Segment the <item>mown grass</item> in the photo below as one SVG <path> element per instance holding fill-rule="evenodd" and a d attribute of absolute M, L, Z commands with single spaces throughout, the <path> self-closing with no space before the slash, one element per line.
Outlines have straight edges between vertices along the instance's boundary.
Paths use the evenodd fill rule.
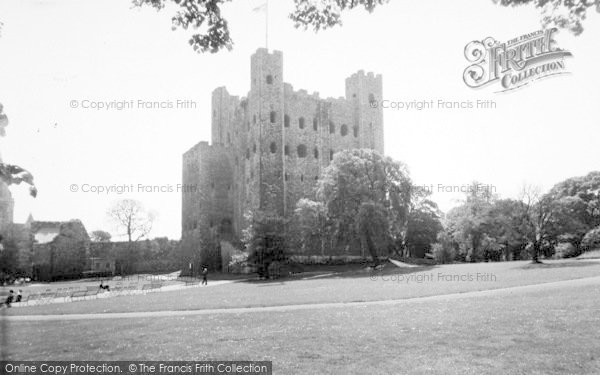
<path fill-rule="evenodd" d="M 560 286 L 525 292 L 500 292 L 484 297 L 463 297 L 459 299 L 418 301 L 392 306 L 361 306 L 278 312 L 260 312 L 237 314 L 219 314 L 198 316 L 50 322 L 7 322 L 8 359 L 23 360 L 271 360 L 275 374 L 561 374 L 600 374 L 600 341 L 597 336 L 600 325 L 600 288 L 595 284 L 584 286 Z M 369 285 L 363 282 L 357 288 Z"/>
<path fill-rule="evenodd" d="M 270 281 L 240 281 L 223 285 L 193 288 L 184 290 L 137 295 L 68 303 L 15 308 L 9 310 L 7 314 L 14 315 L 152 311 L 266 306 L 334 302 L 369 301 L 398 299 L 510 287 L 587 277 L 600 275 L 600 261 L 560 260 L 562 261 L 547 261 L 543 264 L 533 265 L 528 262 L 512 262 L 445 265 L 432 267 L 397 268 L 389 265 L 382 273 L 372 274 L 363 270 L 354 270 L 322 278 L 302 279 L 293 278 Z M 449 281 L 447 276 L 478 275 L 494 275 L 494 280 Z"/>

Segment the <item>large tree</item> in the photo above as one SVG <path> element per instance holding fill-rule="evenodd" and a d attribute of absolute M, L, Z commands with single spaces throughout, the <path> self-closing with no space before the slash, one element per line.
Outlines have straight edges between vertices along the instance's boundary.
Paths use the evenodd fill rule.
<path fill-rule="evenodd" d="M 360 239 L 375 261 L 380 253 L 387 252 L 394 243 L 404 243 L 410 208 L 412 186 L 406 166 L 380 154 L 373 150 L 356 149 L 338 152 L 319 180 L 317 188 L 317 199 L 323 203 L 328 217 L 332 222 L 332 230 L 338 239 L 349 241 Z"/>
<path fill-rule="evenodd" d="M 37 189 L 34 184 L 32 174 L 23 168 L 16 165 L 5 164 L 0 155 L 0 183 L 4 183 L 8 185 L 15 184 L 17 185 L 23 183 L 30 185 L 30 193 L 34 198 L 37 194 Z M 0 102 L 0 139 L 6 135 L 6 130 L 5 130 L 9 123 L 8 117 L 3 110 L 3 106 Z"/>
<path fill-rule="evenodd" d="M 123 235 L 127 236 L 128 242 L 135 242 L 148 235 L 152 229 L 153 223 L 155 218 L 154 214 L 145 210 L 141 202 L 130 199 L 124 199 L 115 203 L 108 211 L 108 215 L 114 222 Z"/>
<path fill-rule="evenodd" d="M 167 5 L 173 5 L 177 9 L 172 17 L 172 28 L 190 29 L 194 30 L 188 42 L 196 52 L 217 52 L 223 49 L 231 49 L 233 45 L 227 20 L 222 16 L 221 7 L 232 0 L 132 0 L 135 6 L 148 5 L 162 11 Z M 289 16 L 296 27 L 318 31 L 342 24 L 342 13 L 358 8 L 362 8 L 370 12 L 390 0 L 294 0 L 294 9 Z M 542 25 L 569 29 L 578 36 L 583 30 L 582 22 L 586 18 L 588 9 L 593 8 L 600 12 L 600 0 L 491 0 L 502 6 L 511 6 L 532 5 L 540 9 Z"/>

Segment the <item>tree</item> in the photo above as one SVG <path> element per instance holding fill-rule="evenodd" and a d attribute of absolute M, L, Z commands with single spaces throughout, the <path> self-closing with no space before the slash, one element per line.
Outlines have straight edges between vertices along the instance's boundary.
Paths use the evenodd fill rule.
<path fill-rule="evenodd" d="M 353 149 L 336 153 L 332 162 L 325 170 L 317 185 L 317 199 L 322 202 L 331 221 L 333 234 L 347 243 L 358 240 L 366 248 L 377 262 L 378 248 L 388 251 L 395 243 L 404 243 L 405 239 L 412 188 L 412 184 L 405 165 L 382 155 L 373 150 L 363 149 Z"/>
<path fill-rule="evenodd" d="M 308 252 L 308 249 L 319 247 L 321 256 L 325 254 L 326 243 L 329 236 L 329 223 L 327 217 L 325 208 L 322 202 L 316 202 L 306 198 L 302 198 L 297 203 L 292 220 L 292 224 L 288 230 L 290 239 L 294 248 L 300 249 L 304 253 Z"/>
<path fill-rule="evenodd" d="M 96 230 L 92 232 L 91 231 L 90 237 L 92 241 L 97 242 L 110 242 L 111 238 L 111 234 L 108 232 L 101 230 Z"/>
<path fill-rule="evenodd" d="M 407 250 L 406 256 L 415 256 L 415 254 L 423 254 L 431 250 L 431 245 L 436 242 L 438 233 L 443 230 L 440 218 L 442 214 L 437 204 L 430 199 L 431 192 L 423 189 L 413 189 L 411 196 L 411 204 L 408 219 L 405 243 L 403 247 Z"/>
<path fill-rule="evenodd" d="M 533 263 L 539 263 L 539 254 L 543 249 L 552 247 L 558 243 L 561 235 L 568 233 L 573 233 L 582 232 L 584 225 L 580 219 L 581 215 L 581 211 L 584 204 L 580 198 L 576 197 L 558 197 L 551 193 L 541 194 L 540 189 L 536 187 L 527 186 L 523 188 L 521 195 L 521 203 L 524 214 L 523 219 L 523 227 L 526 233 L 526 237 L 531 245 L 532 259 Z"/>
<path fill-rule="evenodd" d="M 140 7 L 146 5 L 150 6 L 159 11 L 165 8 L 167 4 L 175 5 L 178 9 L 172 17 L 172 29 L 194 30 L 188 41 L 194 50 L 199 53 L 208 52 L 214 53 L 224 49 L 230 50 L 234 44 L 230 36 L 229 25 L 226 19 L 222 16 L 221 7 L 232 0 L 133 0 L 134 6 Z M 296 27 L 312 28 L 316 31 L 329 28 L 336 25 L 341 25 L 341 12 L 361 7 L 372 13 L 377 5 L 385 4 L 389 0 L 328 0 L 316 2 L 311 0 L 294 0 L 295 10 L 289 15 Z"/>
<path fill-rule="evenodd" d="M 4 182 L 8 185 L 14 184 L 18 185 L 24 182 L 30 186 L 30 193 L 34 198 L 37 194 L 37 189 L 33 181 L 33 175 L 23 168 L 18 166 L 4 163 L 0 156 L 0 182 Z M 3 111 L 3 106 L 0 102 L 0 138 L 6 136 L 6 131 L 5 129 L 9 123 L 8 118 Z"/>
<path fill-rule="evenodd" d="M 115 203 L 112 208 L 108 211 L 108 215 L 115 223 L 118 228 L 124 231 L 124 235 L 126 235 L 129 243 L 135 242 L 149 234 L 152 228 L 155 217 L 153 213 L 147 212 L 139 201 L 129 199 L 125 199 Z"/>
<path fill-rule="evenodd" d="M 504 6 L 513 6 L 532 5 L 540 10 L 542 17 L 541 21 L 544 28 L 551 26 L 570 30 L 576 35 L 582 34 L 583 30 L 582 22 L 586 19 L 588 9 L 595 8 L 597 12 L 600 12 L 600 0 L 492 0 L 497 4 Z"/>
<path fill-rule="evenodd" d="M 584 251 L 588 251 L 598 249 L 600 249 L 600 226 L 598 227 L 593 229 L 586 233 L 581 243 L 583 252 Z"/>
<path fill-rule="evenodd" d="M 467 261 L 478 261 L 483 259 L 484 255 L 482 244 L 486 234 L 490 210 L 496 198 L 492 193 L 490 189 L 481 189 L 481 184 L 475 181 L 471 185 L 462 204 L 450 210 L 446 217 L 446 230 L 448 234 L 456 244 L 458 248 L 458 255 L 463 259 Z"/>
<path fill-rule="evenodd" d="M 172 17 L 172 29 L 194 30 L 188 42 L 197 53 L 209 52 L 214 53 L 224 49 L 230 50 L 233 46 L 233 41 L 230 36 L 229 25 L 226 19 L 221 15 L 221 7 L 232 0 L 132 0 L 134 5 L 138 7 L 148 5 L 159 11 L 165 8 L 167 4 L 173 5 L 179 8 Z M 342 25 L 342 13 L 361 7 L 370 13 L 377 7 L 386 4 L 389 0 L 294 0 L 294 9 L 289 17 L 297 28 L 312 29 L 316 31 L 328 29 L 335 26 Z M 586 18 L 588 8 L 595 7 L 600 13 L 600 0 L 491 0 L 502 6 L 517 6 L 531 4 L 541 9 L 542 17 L 542 23 L 544 27 L 552 25 L 570 30 L 578 35 L 583 31 L 582 22 Z"/>
<path fill-rule="evenodd" d="M 285 261 L 288 255 L 284 233 L 285 220 L 279 216 L 271 213 L 258 210 L 249 213 L 245 216 L 250 225 L 243 231 L 243 242 L 248 253 L 248 262 L 257 266 L 260 277 L 270 278 L 269 267 L 272 263 Z"/>

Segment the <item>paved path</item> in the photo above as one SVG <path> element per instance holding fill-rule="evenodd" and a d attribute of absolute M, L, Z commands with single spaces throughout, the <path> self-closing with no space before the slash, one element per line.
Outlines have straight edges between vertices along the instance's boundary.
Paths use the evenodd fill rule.
<path fill-rule="evenodd" d="M 234 314 L 264 312 L 282 312 L 313 309 L 349 307 L 388 306 L 431 301 L 441 301 L 477 297 L 510 295 L 516 293 L 520 293 L 550 290 L 561 287 L 570 287 L 595 285 L 600 287 L 600 276 L 530 285 L 478 291 L 402 299 L 378 301 L 321 303 L 274 306 L 260 307 L 228 308 L 193 310 L 180 310 L 141 312 L 107 313 L 48 315 L 7 316 L 2 319 L 14 322 L 29 321 L 63 321 L 97 319 L 172 317 L 191 316 L 215 314 Z"/>

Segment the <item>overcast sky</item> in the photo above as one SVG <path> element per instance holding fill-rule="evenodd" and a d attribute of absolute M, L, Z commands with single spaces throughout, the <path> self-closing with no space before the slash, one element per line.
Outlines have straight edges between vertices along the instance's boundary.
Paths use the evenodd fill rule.
<path fill-rule="evenodd" d="M 123 194 L 98 194 L 81 192 L 82 185 L 159 185 L 176 187 L 181 181 L 181 154 L 201 140 L 210 140 L 210 96 L 213 89 L 225 85 L 232 94 L 245 96 L 250 87 L 250 55 L 264 44 L 264 14 L 251 12 L 261 1 L 236 0 L 224 8 L 235 44 L 233 51 L 214 54 L 196 54 L 188 45 L 185 33 L 171 30 L 171 11 L 157 12 L 149 8 L 133 9 L 128 0 L 1 0 L 0 21 L 5 22 L 0 39 L 0 99 L 10 120 L 6 138 L 0 140 L 3 161 L 21 165 L 33 171 L 40 192 L 36 199 L 29 197 L 25 187 L 11 187 L 16 200 L 15 221 L 22 223 L 30 212 L 37 220 L 81 219 L 88 230 L 104 229 L 117 234 L 105 214 L 112 201 L 127 197 L 138 199 L 159 215 L 152 236 L 181 237 L 181 195 L 176 192 Z M 468 64 L 462 53 L 466 44 L 489 36 L 505 41 L 539 29 L 539 14 L 532 8 L 499 8 L 491 0 L 419 1 L 396 0 L 370 14 L 360 10 L 344 15 L 344 26 L 320 33 L 295 29 L 288 17 L 293 1 L 279 0 L 270 3 L 270 48 L 284 51 L 284 80 L 298 89 L 320 92 L 322 98 L 344 96 L 344 79 L 359 69 L 383 74 L 384 99 L 392 101 L 432 100 L 457 101 L 495 100 L 496 109 L 474 109 L 384 110 L 385 154 L 408 164 L 415 184 L 457 186 L 476 180 L 492 185 L 502 197 L 514 197 L 524 182 L 547 189 L 563 179 L 600 169 L 600 78 L 598 74 L 600 19 L 595 13 L 585 22 L 585 31 L 579 38 L 562 31 L 556 38 L 560 47 L 571 50 L 574 57 L 565 61 L 570 74 L 542 80 L 514 92 L 495 94 L 493 88 L 474 90 L 465 85 L 461 75 Z M 71 108 L 71 101 L 102 101 L 193 101 L 196 108 L 102 110 Z M 452 207 L 461 194 L 434 192 L 434 198 L 445 211 Z M 72 184 L 80 188 L 78 192 L 70 192 Z"/>

